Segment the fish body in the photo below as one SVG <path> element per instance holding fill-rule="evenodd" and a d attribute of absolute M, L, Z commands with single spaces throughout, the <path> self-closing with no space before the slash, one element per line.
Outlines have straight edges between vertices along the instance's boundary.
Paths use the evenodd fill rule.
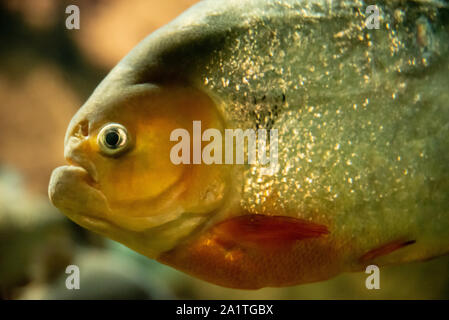
<path fill-rule="evenodd" d="M 324 280 L 345 271 L 361 271 L 369 264 L 384 265 L 427 259 L 449 252 L 449 75 L 449 12 L 445 1 L 389 1 L 377 3 L 379 29 L 367 28 L 371 2 L 353 1 L 232 0 L 200 2 L 172 22 L 147 37 L 113 69 L 71 121 L 66 135 L 65 155 L 71 165 L 55 169 L 49 187 L 50 198 L 57 207 L 78 224 L 118 241 L 143 254 L 195 276 L 223 286 L 252 289 L 269 286 L 284 286 Z M 202 129 L 254 129 L 277 130 L 278 156 L 274 173 L 263 174 L 263 164 L 174 164 L 170 159 L 173 129 L 184 128 L 194 137 L 193 121 L 201 121 Z M 110 141 L 119 143 L 114 149 L 105 150 L 103 136 L 110 128 L 122 136 Z"/>

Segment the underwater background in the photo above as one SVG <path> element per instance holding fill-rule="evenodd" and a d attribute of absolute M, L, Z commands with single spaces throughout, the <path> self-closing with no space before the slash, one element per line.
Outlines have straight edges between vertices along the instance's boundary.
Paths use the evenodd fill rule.
<path fill-rule="evenodd" d="M 365 286 L 366 273 L 344 274 L 325 282 L 284 288 L 270 288 L 254 291 L 227 289 L 198 280 L 142 256 L 113 241 L 98 236 L 74 224 L 50 205 L 47 194 L 48 181 L 53 168 L 63 164 L 63 141 L 66 128 L 73 115 L 107 73 L 124 55 L 147 35 L 174 18 L 197 1 L 191 0 L 93 0 L 73 1 L 51 0 L 1 0 L 0 5 L 0 250 L 0 299 L 449 299 L 449 255 L 429 261 L 381 268 L 380 290 L 368 290 Z M 79 266 L 81 275 L 80 290 L 69 290 L 65 288 L 66 267 L 71 264 Z M 68 30 L 65 26 L 66 15 L 65 8 L 71 4 L 79 5 L 81 25 L 80 30 Z"/>

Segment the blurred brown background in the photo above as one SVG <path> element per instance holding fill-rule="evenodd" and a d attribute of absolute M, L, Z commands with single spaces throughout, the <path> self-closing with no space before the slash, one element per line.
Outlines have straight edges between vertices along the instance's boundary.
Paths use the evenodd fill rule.
<path fill-rule="evenodd" d="M 143 257 L 114 242 L 98 237 L 76 226 L 50 205 L 47 199 L 47 186 L 51 171 L 63 163 L 63 141 L 66 128 L 72 116 L 110 69 L 131 49 L 148 34 L 171 20 L 197 1 L 193 0 L 89 0 L 72 1 L 50 0 L 3 0 L 0 4 L 0 133 L 0 298 L 10 299 L 133 298 L 156 299 L 163 298 L 262 299 L 305 299 L 312 298 L 335 299 L 383 299 L 449 298 L 449 257 L 444 257 L 427 262 L 381 269 L 381 290 L 366 290 L 365 285 L 366 274 L 346 274 L 325 282 L 295 287 L 252 291 L 224 289 L 192 278 Z M 81 290 L 71 291 L 65 288 L 65 267 L 72 263 L 81 267 Z M 65 26 L 65 9 L 71 3 L 80 7 L 81 30 L 67 30 Z"/>

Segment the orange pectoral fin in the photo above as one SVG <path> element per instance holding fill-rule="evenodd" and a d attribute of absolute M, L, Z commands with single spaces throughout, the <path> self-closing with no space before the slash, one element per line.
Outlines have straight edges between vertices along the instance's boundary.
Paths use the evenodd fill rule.
<path fill-rule="evenodd" d="M 306 220 L 291 217 L 281 216 L 271 216 L 256 214 L 249 214 L 232 218 L 224 221 L 215 226 L 213 230 L 217 241 L 222 245 L 226 247 L 231 247 L 235 245 L 243 246 L 258 247 L 262 249 L 277 248 L 288 248 L 297 241 L 312 238 L 316 238 L 328 234 L 329 232 L 326 226 L 310 222 Z"/>
<path fill-rule="evenodd" d="M 335 244 L 326 237 L 329 232 L 326 226 L 310 222 L 306 220 L 283 216 L 270 216 L 258 214 L 243 214 L 220 222 L 207 229 L 196 237 L 174 249 L 161 255 L 158 260 L 202 279 L 224 286 L 243 289 L 255 289 L 267 286 L 280 286 L 315 281 L 319 279 L 326 279 L 338 269 L 339 259 Z"/>

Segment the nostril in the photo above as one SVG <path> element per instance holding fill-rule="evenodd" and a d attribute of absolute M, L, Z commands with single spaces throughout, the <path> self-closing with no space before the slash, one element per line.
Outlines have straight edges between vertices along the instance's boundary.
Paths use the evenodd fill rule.
<path fill-rule="evenodd" d="M 85 137 L 87 137 L 89 133 L 89 124 L 87 120 L 83 120 L 85 121 L 81 121 L 79 125 L 80 126 L 80 130 L 81 134 Z"/>
<path fill-rule="evenodd" d="M 82 120 L 74 129 L 74 136 L 76 136 L 80 138 L 85 137 L 87 137 L 89 134 L 89 124 L 87 120 Z"/>

